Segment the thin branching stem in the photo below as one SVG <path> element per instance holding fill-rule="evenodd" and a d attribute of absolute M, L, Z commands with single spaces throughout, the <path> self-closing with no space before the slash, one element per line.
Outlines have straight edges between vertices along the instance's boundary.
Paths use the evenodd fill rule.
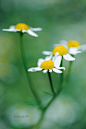
<path fill-rule="evenodd" d="M 62 72 L 60 75 L 60 79 L 59 88 L 63 82 L 63 69 Z M 62 58 L 60 66 L 61 68 L 63 65 L 63 55 Z"/>
<path fill-rule="evenodd" d="M 43 119 L 46 112 L 48 108 L 55 99 L 60 93 L 62 90 L 67 84 L 69 80 L 71 70 L 72 64 L 71 60 L 69 63 L 69 67 L 66 81 L 63 81 L 63 77 L 61 76 L 63 82 L 61 84 L 58 88 L 55 95 L 54 95 L 47 105 L 47 107 L 46 105 L 42 111 L 42 114 L 37 124 L 34 125 L 30 128 L 28 129 L 36 129 L 36 127 L 40 125 Z"/>
<path fill-rule="evenodd" d="M 48 70 L 48 75 L 50 83 L 51 89 L 54 96 L 55 94 L 54 87 L 53 86 L 51 76 L 51 74 Z"/>
<path fill-rule="evenodd" d="M 23 37 L 23 33 L 21 31 L 20 36 L 20 41 L 21 45 L 20 43 L 21 48 L 22 60 L 25 70 L 28 82 L 28 83 L 33 94 L 37 103 L 42 110 L 41 102 L 38 96 L 35 91 L 31 85 L 30 81 L 29 76 L 26 65 L 25 66 L 26 62 L 24 52 L 24 48 L 22 39 Z"/>

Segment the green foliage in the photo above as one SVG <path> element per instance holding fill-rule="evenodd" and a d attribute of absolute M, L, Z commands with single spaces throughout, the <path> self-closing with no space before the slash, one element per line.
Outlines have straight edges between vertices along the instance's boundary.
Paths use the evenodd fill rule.
<path fill-rule="evenodd" d="M 15 25 L 20 22 L 25 23 L 33 27 L 42 27 L 43 31 L 36 33 L 40 36 L 37 38 L 33 37 L 27 34 L 25 34 L 23 39 L 24 45 L 26 62 L 27 68 L 33 67 L 37 67 L 37 61 L 40 57 L 44 58 L 41 52 L 44 50 L 53 50 L 53 43 L 57 43 L 61 40 L 78 40 L 81 44 L 85 44 L 86 42 L 86 1 L 84 0 L 45 0 L 41 1 L 35 0 L 27 0 L 23 1 L 19 0 L 1 0 L 0 13 L 1 18 L 0 27 L 0 60 L 1 62 L 0 69 L 1 72 L 3 67 L 5 75 L 0 73 L 0 112 L 0 119 L 2 119 L 0 124 L 2 129 L 15 129 L 19 127 L 12 127 L 11 125 L 12 123 L 6 118 L 5 113 L 11 106 L 17 103 L 25 103 L 28 105 L 33 105 L 33 107 L 37 107 L 36 104 L 35 99 L 29 87 L 26 75 L 23 64 L 21 59 L 20 46 L 20 39 L 18 33 L 14 33 L 2 32 L 1 29 L 5 28 L 9 28 L 10 25 Z M 66 99 L 71 98 L 68 102 L 73 101 L 72 106 L 75 107 L 72 111 L 76 109 L 78 112 L 76 117 L 73 122 L 68 123 L 66 121 L 66 125 L 57 121 L 55 122 L 49 121 L 45 116 L 43 124 L 38 128 L 44 127 L 44 129 L 50 128 L 59 129 L 79 129 L 86 128 L 86 115 L 85 117 L 86 109 L 86 53 L 76 55 L 76 59 L 73 64 L 69 82 L 67 86 L 63 89 L 60 95 L 61 96 Z M 29 73 L 30 79 L 31 82 L 38 95 L 43 102 L 43 106 L 49 101 L 49 97 L 53 97 L 50 89 L 49 82 L 47 75 L 40 72 L 35 73 Z M 52 77 L 53 83 L 56 89 L 58 84 L 59 79 L 59 75 L 52 73 Z M 68 74 L 67 73 L 68 67 L 68 62 L 63 61 L 66 68 L 64 75 Z M 59 111 L 65 111 L 58 105 L 62 103 L 57 104 L 58 99 L 56 99 L 55 107 L 59 106 L 58 107 Z M 68 103 L 62 102 L 66 104 L 62 106 L 67 110 L 66 105 Z M 50 115 L 51 119 L 53 114 L 52 112 L 52 106 Z M 70 118 L 71 111 L 68 109 Z M 78 104 L 79 108 L 77 108 L 76 103 Z M 3 65 L 4 62 L 8 65 Z M 65 121 L 67 116 L 68 114 L 66 114 Z M 65 123 L 64 120 L 63 118 L 63 123 Z M 9 69 L 10 66 L 10 71 Z M 4 121 L 4 126 L 3 124 Z"/>

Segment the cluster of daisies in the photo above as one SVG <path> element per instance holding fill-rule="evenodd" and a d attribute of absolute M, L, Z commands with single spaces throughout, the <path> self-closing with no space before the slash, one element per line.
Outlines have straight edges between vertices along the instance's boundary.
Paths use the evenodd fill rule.
<path fill-rule="evenodd" d="M 37 71 L 41 71 L 42 69 L 43 73 L 50 72 L 54 71 L 54 72 L 58 73 L 62 73 L 62 70 L 60 69 L 64 69 L 65 71 L 65 67 L 61 67 L 61 63 L 63 58 L 68 61 L 74 61 L 75 59 L 75 57 L 74 56 L 79 53 L 80 53 L 85 50 L 86 50 L 86 45 L 82 45 L 77 41 L 73 40 L 67 41 L 69 42 L 62 40 L 61 40 L 59 44 L 54 44 L 54 48 L 55 47 L 52 51 L 45 51 L 41 52 L 45 55 L 46 55 L 45 59 L 40 58 L 38 61 L 37 65 L 39 66 L 34 68 L 33 67 L 27 70 L 33 72 Z"/>
<path fill-rule="evenodd" d="M 33 72 L 37 71 L 41 71 L 42 69 L 43 73 L 50 72 L 54 71 L 54 72 L 58 73 L 62 73 L 62 69 L 66 70 L 65 69 L 65 67 L 61 67 L 61 63 L 63 58 L 68 61 L 74 61 L 75 59 L 74 55 L 79 54 L 77 53 L 81 53 L 81 52 L 86 50 L 86 45 L 81 45 L 78 41 L 72 40 L 69 41 L 61 40 L 59 44 L 54 44 L 54 49 L 51 51 L 45 51 L 41 52 L 45 55 L 46 55 L 45 59 L 39 58 L 37 64 L 39 66 L 30 68 L 27 70 Z M 37 37 L 39 36 L 33 31 L 40 31 L 43 29 L 41 28 L 33 28 L 29 26 L 24 23 L 18 23 L 17 25 L 13 26 L 13 25 L 8 28 L 10 29 L 3 29 L 3 31 L 15 32 L 26 33 L 27 33 L 32 36 Z"/>

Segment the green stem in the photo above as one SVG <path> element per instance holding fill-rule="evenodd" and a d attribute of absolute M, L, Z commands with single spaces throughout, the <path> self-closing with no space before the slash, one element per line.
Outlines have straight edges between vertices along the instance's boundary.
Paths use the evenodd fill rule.
<path fill-rule="evenodd" d="M 35 127 L 36 127 L 40 124 L 43 119 L 44 115 L 45 115 L 46 111 L 51 104 L 60 93 L 62 89 L 63 88 L 67 85 L 70 75 L 72 65 L 72 61 L 69 62 L 69 67 L 66 81 L 62 82 L 58 89 L 56 93 L 47 105 L 48 106 L 44 107 L 43 111 L 42 109 L 42 114 L 37 124 L 33 126 L 34 127 L 29 129 L 35 129 Z M 63 77 L 61 76 L 62 81 L 63 79 Z M 61 64 L 62 64 L 62 63 L 61 62 Z M 62 75 L 63 75 L 63 74 L 62 73 Z"/>
<path fill-rule="evenodd" d="M 48 70 L 48 75 L 50 83 L 51 89 L 54 96 L 55 94 L 55 93 L 52 82 L 51 76 L 49 71 Z"/>
<path fill-rule="evenodd" d="M 62 72 L 60 75 L 60 82 L 59 87 L 60 87 L 63 81 L 63 69 Z M 62 58 L 60 66 L 61 68 L 63 65 L 63 55 Z"/>
<path fill-rule="evenodd" d="M 68 73 L 67 74 L 66 81 L 62 81 L 64 82 L 60 85 L 62 86 L 57 89 L 59 90 L 64 87 L 65 87 L 65 84 L 66 86 L 68 82 L 70 77 L 71 69 L 73 61 L 69 61 Z"/>
<path fill-rule="evenodd" d="M 65 81 L 68 81 L 70 76 L 71 69 L 73 61 L 70 61 L 69 64 L 68 72 L 67 76 L 67 80 Z"/>
<path fill-rule="evenodd" d="M 50 101 L 47 105 L 48 106 L 44 107 L 43 111 L 42 109 L 42 114 L 38 122 L 36 122 L 38 123 L 29 128 L 30 129 L 36 129 L 37 126 L 40 125 L 43 119 L 46 112 L 48 108 L 54 100 L 59 94 L 61 90 L 58 90 L 57 92 Z"/>
<path fill-rule="evenodd" d="M 28 83 L 32 92 L 34 96 L 36 101 L 40 108 L 43 108 L 41 106 L 41 102 L 35 91 L 31 85 L 28 73 L 27 69 L 25 63 L 26 65 L 25 61 L 26 63 L 25 59 L 24 50 L 23 42 L 22 37 L 23 39 L 23 33 L 21 31 L 20 36 L 20 41 L 21 45 L 20 43 L 21 49 L 22 59 L 25 70 L 27 77 Z"/>
<path fill-rule="evenodd" d="M 60 75 L 60 81 L 56 94 L 59 94 L 62 88 L 63 80 L 63 69 L 62 72 Z M 60 66 L 61 68 L 63 65 L 63 55 L 62 58 Z"/>
<path fill-rule="evenodd" d="M 66 79 L 67 80 L 62 83 L 62 87 L 66 87 L 64 86 L 67 85 L 68 82 L 70 77 L 71 69 L 73 61 L 70 61 L 69 64 L 68 71 Z"/>

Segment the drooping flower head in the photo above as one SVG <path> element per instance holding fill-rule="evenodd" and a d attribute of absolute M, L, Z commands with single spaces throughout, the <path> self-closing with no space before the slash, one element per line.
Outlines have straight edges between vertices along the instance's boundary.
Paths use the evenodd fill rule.
<path fill-rule="evenodd" d="M 38 35 L 32 31 L 41 31 L 43 29 L 41 28 L 33 28 L 24 23 L 18 23 L 17 25 L 13 26 L 13 25 L 8 28 L 10 29 L 2 29 L 3 31 L 16 32 L 28 33 L 30 35 L 36 37 L 38 37 Z"/>
<path fill-rule="evenodd" d="M 62 71 L 58 69 L 66 69 L 63 67 L 56 66 L 56 62 L 54 62 L 51 60 L 46 60 L 48 59 L 45 60 L 41 58 L 39 59 L 37 65 L 38 63 L 38 67 L 34 67 L 33 69 L 33 67 L 27 70 L 33 72 L 37 71 L 41 71 L 42 69 L 43 73 L 49 72 L 47 71 L 52 72 L 52 70 L 57 73 L 62 73 Z"/>

